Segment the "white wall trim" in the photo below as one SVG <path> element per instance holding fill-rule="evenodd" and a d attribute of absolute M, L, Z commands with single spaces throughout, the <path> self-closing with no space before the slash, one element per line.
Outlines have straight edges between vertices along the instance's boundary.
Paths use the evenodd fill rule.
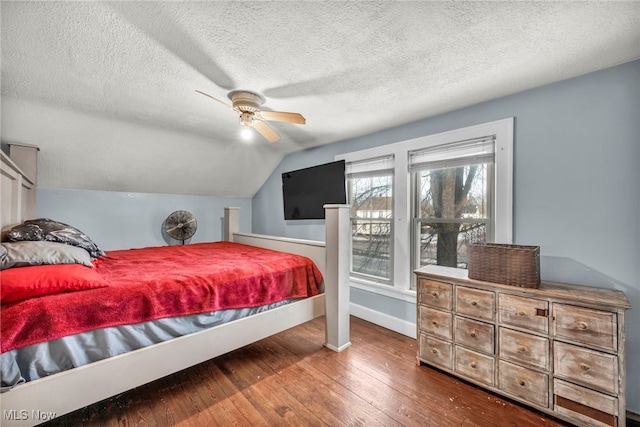
<path fill-rule="evenodd" d="M 351 315 L 370 322 L 390 330 L 415 339 L 417 334 L 416 324 L 408 322 L 403 320 L 377 311 L 358 304 L 350 303 L 350 311 Z"/>
<path fill-rule="evenodd" d="M 351 276 L 349 282 L 351 287 L 374 293 L 388 297 L 415 304 L 417 300 L 417 295 L 415 290 L 401 289 L 388 284 L 383 284 L 371 281 L 355 276 Z"/>

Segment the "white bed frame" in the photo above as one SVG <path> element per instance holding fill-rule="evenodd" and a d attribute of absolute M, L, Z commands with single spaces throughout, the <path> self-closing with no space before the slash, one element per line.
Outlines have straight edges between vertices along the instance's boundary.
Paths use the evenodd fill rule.
<path fill-rule="evenodd" d="M 315 262 L 324 276 L 324 293 L 319 295 L 196 333 L 171 340 L 26 383 L 0 395 L 0 423 L 4 426 L 24 426 L 35 425 L 155 380 L 249 344 L 326 314 L 326 339 L 325 346 L 335 351 L 341 351 L 350 346 L 349 335 L 349 291 L 348 287 L 350 234 L 348 205 L 326 205 L 326 242 L 322 242 L 239 233 L 239 208 L 225 208 L 224 239 L 228 240 L 307 256 Z M 1 152 L 2 206 L 0 220 L 4 229 L 35 216 L 35 182 L 26 176 L 5 154 Z"/>

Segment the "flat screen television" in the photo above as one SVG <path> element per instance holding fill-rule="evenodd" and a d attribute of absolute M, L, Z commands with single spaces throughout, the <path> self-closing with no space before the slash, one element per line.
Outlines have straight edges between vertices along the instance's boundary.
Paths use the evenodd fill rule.
<path fill-rule="evenodd" d="M 282 183 L 284 207 L 284 220 L 325 219 L 325 212 L 323 206 L 327 204 L 346 204 L 345 160 L 333 162 L 298 170 L 282 173 Z"/>

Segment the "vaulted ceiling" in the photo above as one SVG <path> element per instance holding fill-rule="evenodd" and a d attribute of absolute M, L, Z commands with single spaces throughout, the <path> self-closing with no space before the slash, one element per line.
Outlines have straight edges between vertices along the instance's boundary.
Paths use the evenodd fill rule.
<path fill-rule="evenodd" d="M 291 152 L 367 134 L 640 58 L 640 2 L 359 2 L 1 2 L 2 140 L 40 145 L 41 149 L 39 185 L 46 187 L 252 197 L 284 156 Z M 238 88 L 254 91 L 265 96 L 264 110 L 300 112 L 306 119 L 306 125 L 271 122 L 282 139 L 271 145 L 255 133 L 251 142 L 241 141 L 238 116 L 219 103 L 195 92 L 200 90 L 228 103 L 227 93 Z"/>

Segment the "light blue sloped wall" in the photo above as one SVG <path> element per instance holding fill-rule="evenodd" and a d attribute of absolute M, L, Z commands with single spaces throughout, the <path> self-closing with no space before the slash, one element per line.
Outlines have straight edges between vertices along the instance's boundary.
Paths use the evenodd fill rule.
<path fill-rule="evenodd" d="M 211 241 L 218 241 L 222 239 L 222 220 L 225 207 L 240 207 L 240 227 L 243 232 L 251 232 L 251 198 L 222 198 L 218 197 L 101 191 L 58 189 L 46 189 L 38 188 L 36 213 L 37 217 L 47 217 L 74 226 L 86 234 L 104 250 L 122 249 L 182 243 L 171 239 L 165 240 L 162 231 L 162 225 L 167 216 L 175 210 L 185 210 L 191 212 L 196 218 L 198 226 L 195 234 L 189 241 L 193 243 Z"/>
<path fill-rule="evenodd" d="M 252 232 L 324 240 L 324 221 L 283 221 L 281 173 L 334 160 L 335 155 L 515 116 L 514 143 L 514 243 L 539 245 L 541 249 L 541 273 L 543 279 L 619 289 L 625 292 L 634 308 L 628 312 L 626 337 L 628 378 L 627 385 L 628 408 L 640 414 L 640 271 L 640 60 L 499 99 L 370 135 L 292 154 L 285 158 L 253 199 Z M 415 305 L 352 288 L 351 302 L 415 324 Z"/>

